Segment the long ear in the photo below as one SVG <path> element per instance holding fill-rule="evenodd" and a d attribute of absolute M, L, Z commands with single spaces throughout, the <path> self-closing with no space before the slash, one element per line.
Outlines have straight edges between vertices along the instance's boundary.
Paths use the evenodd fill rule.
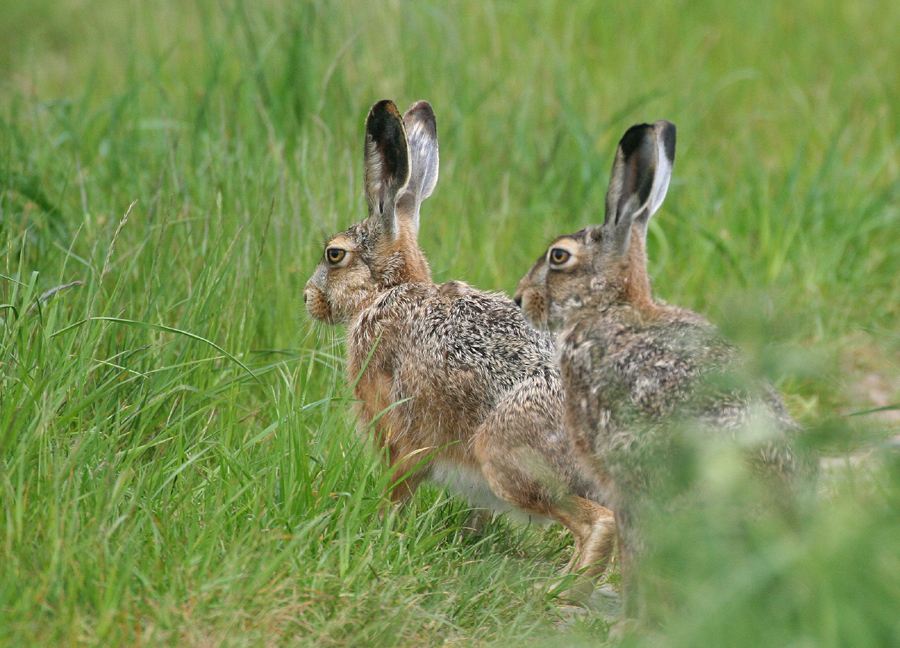
<path fill-rule="evenodd" d="M 366 121 L 365 156 L 365 192 L 370 217 L 375 218 L 381 227 L 384 235 L 393 238 L 397 236 L 397 225 L 395 219 L 396 200 L 409 181 L 410 171 L 410 156 L 403 122 L 395 104 L 388 100 L 382 100 L 375 104 L 370 111 Z"/>
<path fill-rule="evenodd" d="M 636 224 L 644 229 L 649 219 L 660 207 L 666 194 L 671 176 L 675 150 L 675 126 L 668 121 L 659 121 L 654 124 L 639 124 L 628 129 L 620 141 L 613 168 L 606 201 L 606 217 L 603 228 L 613 234 L 612 239 L 620 252 L 624 253 L 628 248 L 632 226 Z"/>
<path fill-rule="evenodd" d="M 657 166 L 652 188 L 649 208 L 640 217 L 645 225 L 661 206 L 668 191 L 674 163 L 676 142 L 676 128 L 674 124 L 665 120 L 659 120 L 653 124 L 657 147 Z"/>
<path fill-rule="evenodd" d="M 437 184 L 439 167 L 439 155 L 436 120 L 432 107 L 427 101 L 420 101 L 413 104 L 406 113 L 403 119 L 407 135 L 410 153 L 410 176 L 409 183 L 397 202 L 397 216 L 406 220 L 415 236 L 419 227 L 419 213 L 421 202 L 430 196 Z"/>

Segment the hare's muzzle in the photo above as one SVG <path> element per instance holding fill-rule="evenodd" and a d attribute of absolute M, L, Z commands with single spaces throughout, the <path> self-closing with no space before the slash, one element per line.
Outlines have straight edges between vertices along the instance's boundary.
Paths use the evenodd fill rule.
<path fill-rule="evenodd" d="M 547 314 L 544 307 L 545 303 L 539 291 L 531 286 L 523 287 L 524 280 L 519 285 L 514 296 L 514 302 L 521 309 L 524 319 L 537 329 L 548 330 Z"/>
<path fill-rule="evenodd" d="M 311 278 L 306 284 L 303 291 L 303 300 L 305 305 L 306 303 L 308 307 L 310 300 L 314 300 L 316 297 L 316 293 L 322 293 L 313 283 Z"/>
<path fill-rule="evenodd" d="M 331 308 L 322 290 L 310 280 L 306 285 L 303 292 L 303 299 L 309 314 L 315 319 L 330 324 L 334 323 Z"/>

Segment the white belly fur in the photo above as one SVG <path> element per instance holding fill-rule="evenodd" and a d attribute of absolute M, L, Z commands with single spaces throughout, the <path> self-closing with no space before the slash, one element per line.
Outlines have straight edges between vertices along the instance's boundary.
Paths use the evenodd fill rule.
<path fill-rule="evenodd" d="M 527 524 L 545 524 L 553 521 L 542 516 L 532 515 L 502 500 L 491 490 L 480 469 L 447 462 L 442 462 L 438 459 L 432 463 L 432 472 L 430 480 L 436 484 L 447 489 L 450 493 L 467 501 L 471 507 L 489 510 L 495 513 L 507 514 L 516 521 Z"/>

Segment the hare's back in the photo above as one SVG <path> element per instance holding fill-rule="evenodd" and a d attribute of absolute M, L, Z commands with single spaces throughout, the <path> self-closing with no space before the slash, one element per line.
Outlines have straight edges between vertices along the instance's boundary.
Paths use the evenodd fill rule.
<path fill-rule="evenodd" d="M 435 287 L 434 295 L 423 304 L 416 322 L 416 338 L 421 344 L 421 352 L 427 355 L 430 366 L 449 372 L 465 372 L 482 385 L 485 393 L 499 394 L 526 378 L 539 375 L 558 382 L 558 373 L 555 368 L 555 350 L 553 336 L 537 331 L 526 323 L 519 308 L 505 295 L 480 291 L 464 283 L 453 281 Z"/>
<path fill-rule="evenodd" d="M 607 411 L 640 416 L 644 420 L 667 419 L 677 414 L 697 416 L 713 415 L 717 411 L 727 412 L 732 406 L 743 407 L 743 397 L 735 404 L 721 383 L 712 395 L 701 387 L 716 384 L 716 377 L 728 374 L 736 369 L 739 359 L 736 349 L 722 339 L 715 327 L 698 316 L 693 316 L 649 324 L 595 318 L 584 322 L 567 332 L 562 349 L 562 360 L 569 368 L 566 374 L 584 382 L 581 390 L 603 395 L 601 405 Z"/>
<path fill-rule="evenodd" d="M 750 428 L 767 428 L 779 439 L 797 427 L 787 413 L 779 393 L 771 385 L 749 373 L 738 350 L 723 338 L 716 328 L 700 316 L 684 311 L 690 315 L 650 325 L 612 319 L 588 321 L 566 333 L 563 346 L 564 377 L 567 393 L 592 394 L 581 401 L 588 410 L 582 413 L 597 428 L 606 428 L 607 442 L 621 432 L 626 441 L 635 430 L 653 430 L 689 422 L 691 427 L 705 434 L 739 436 Z"/>
<path fill-rule="evenodd" d="M 373 352 L 369 367 L 376 365 L 395 377 L 398 373 L 416 376 L 414 388 L 445 385 L 452 389 L 454 375 L 476 383 L 483 398 L 492 398 L 528 376 L 545 376 L 547 380 L 559 380 L 555 362 L 554 338 L 548 333 L 535 330 L 525 321 L 519 308 L 505 295 L 480 291 L 462 282 L 454 281 L 439 285 L 416 283 L 403 284 L 382 293 L 348 328 L 352 356 L 359 356 L 359 365 Z"/>

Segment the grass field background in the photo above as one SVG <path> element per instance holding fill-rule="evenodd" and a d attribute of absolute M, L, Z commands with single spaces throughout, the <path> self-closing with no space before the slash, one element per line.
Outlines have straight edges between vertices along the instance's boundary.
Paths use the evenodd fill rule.
<path fill-rule="evenodd" d="M 310 322 L 300 296 L 327 236 L 362 218 L 362 147 L 364 115 L 377 99 L 430 100 L 437 114 L 442 159 L 439 187 L 423 208 L 421 241 L 438 281 L 457 279 L 508 293 L 553 236 L 599 221 L 615 142 L 631 123 L 666 118 L 678 125 L 678 150 L 669 198 L 649 229 L 650 270 L 660 297 L 703 312 L 738 341 L 785 393 L 791 410 L 809 429 L 808 444 L 832 456 L 874 446 L 824 479 L 820 497 L 794 530 L 758 529 L 739 545 L 717 542 L 715 521 L 675 520 L 667 551 L 689 612 L 671 620 L 654 645 L 888 646 L 900 644 L 900 460 L 882 447 L 900 425 L 896 409 L 846 417 L 900 402 L 900 4 L 889 1 L 759 3 L 681 2 L 292 2 L 221 0 L 9 0 L 0 5 L 0 569 L 0 644 L 12 646 L 236 646 L 592 645 L 604 641 L 608 624 L 597 614 L 564 619 L 558 603 L 537 586 L 567 561 L 567 539 L 558 529 L 521 529 L 499 519 L 478 539 L 460 534 L 466 507 L 426 488 L 406 512 L 378 519 L 384 470 L 355 430 L 343 381 L 341 331 Z"/>

